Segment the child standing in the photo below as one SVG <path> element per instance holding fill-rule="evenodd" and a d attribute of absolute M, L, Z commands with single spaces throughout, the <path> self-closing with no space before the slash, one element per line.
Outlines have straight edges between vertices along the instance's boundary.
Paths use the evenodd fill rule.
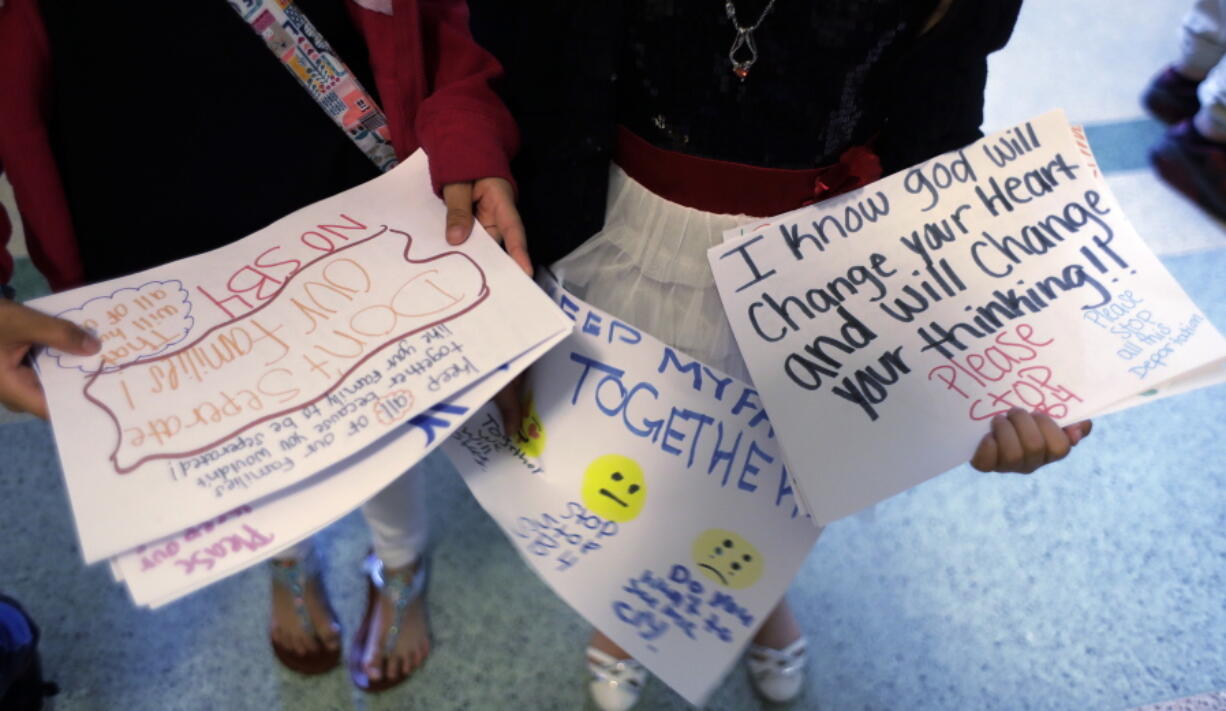
<path fill-rule="evenodd" d="M 507 167 L 518 138 L 510 116 L 488 85 L 500 69 L 469 37 L 466 6 L 459 0 L 244 0 L 179 3 L 86 3 L 61 0 L 8 0 L 0 6 L 0 165 L 14 185 L 34 262 L 56 290 L 118 276 L 225 245 L 306 205 L 368 180 L 420 147 L 428 151 L 434 188 L 448 202 L 448 240 L 467 239 L 474 213 L 526 268 L 528 264 Z M 368 606 L 350 654 L 350 674 L 358 687 L 375 692 L 400 683 L 421 664 L 430 648 L 424 600 L 426 526 L 421 477 L 410 471 L 362 508 L 373 533 L 373 554 L 366 563 L 369 585 Z M 273 564 L 271 643 L 280 661 L 299 672 L 318 673 L 334 668 L 340 661 L 339 631 L 308 542 L 283 552 Z M 98 350 L 98 340 L 69 324 L 0 298 L 0 404 L 47 417 L 46 401 L 25 358 L 31 347 L 43 345 L 82 355 Z M 337 125 L 325 106 L 362 98 L 361 124 Z M 11 278 L 12 259 L 0 252 L 0 284 Z M 344 96 L 328 93 L 332 85 L 347 87 Z M 330 81 L 311 81 L 326 72 Z"/>
<path fill-rule="evenodd" d="M 987 55 L 1008 41 L 1021 0 L 836 0 L 817 3 L 782 0 L 728 0 L 722 3 L 685 3 L 660 0 L 506 3 L 473 1 L 475 26 L 507 66 L 510 103 L 525 137 L 517 167 L 521 210 L 539 261 L 549 265 L 575 295 L 696 359 L 743 378 L 749 377 L 727 323 L 705 253 L 750 216 L 771 216 L 862 186 L 882 176 L 980 138 Z M 1047 417 L 1017 410 L 993 422 L 971 462 L 983 471 L 1030 471 L 1063 457 L 1090 428 L 1087 422 L 1062 429 Z M 802 690 L 808 645 L 785 599 L 765 620 L 746 655 L 752 682 L 761 695 L 773 701 L 791 701 Z M 594 632 L 586 654 L 593 700 L 606 711 L 623 711 L 635 705 L 647 676 L 645 669 L 603 634 Z"/>

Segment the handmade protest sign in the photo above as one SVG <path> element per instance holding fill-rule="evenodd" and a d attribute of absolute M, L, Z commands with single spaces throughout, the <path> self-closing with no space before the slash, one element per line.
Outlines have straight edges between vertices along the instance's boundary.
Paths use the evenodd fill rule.
<path fill-rule="evenodd" d="M 571 606 L 692 703 L 701 705 L 782 595 L 820 532 L 797 508 L 772 428 L 752 387 L 688 357 L 547 282 L 547 290 L 578 326 L 575 333 L 530 368 L 525 436 L 508 439 L 494 410 L 486 406 L 458 429 L 443 447 L 480 503 L 490 513 L 528 564 Z"/>
<path fill-rule="evenodd" d="M 36 300 L 30 305 L 93 329 L 104 343 L 101 354 L 86 359 L 48 351 L 37 361 L 86 562 L 115 555 L 221 515 L 350 460 L 392 430 L 447 399 L 534 346 L 566 330 L 571 324 L 493 242 L 481 233 L 456 248 L 443 240 L 445 208 L 431 190 L 424 153 L 417 153 L 398 168 L 363 185 L 308 206 L 229 246 L 132 275 Z"/>
<path fill-rule="evenodd" d="M 327 471 L 256 502 L 242 506 L 168 537 L 114 558 L 113 564 L 135 603 L 157 608 L 245 569 L 306 538 L 349 513 L 388 485 L 412 462 L 417 462 L 441 444 L 456 428 L 519 373 L 569 334 L 566 330 L 540 344 L 451 399 L 435 405 L 385 434 L 379 442 L 363 451 L 368 455 L 336 472 Z"/>
<path fill-rule="evenodd" d="M 1199 369 L 1212 370 L 1226 358 L 1226 342 L 1134 232 L 1100 175 L 1089 147 L 1055 111 L 839 197 L 773 219 L 710 250 L 709 257 L 735 337 L 771 416 L 803 497 L 815 519 L 826 523 L 890 496 L 969 459 L 993 417 L 1015 407 L 1046 413 L 1065 425 Z"/>
<path fill-rule="evenodd" d="M 1226 361 L 1215 361 L 1206 366 L 1194 369 L 1174 379 L 1164 381 L 1147 390 L 1098 409 L 1094 416 L 1100 416 L 1124 410 L 1158 400 L 1226 382 Z"/>

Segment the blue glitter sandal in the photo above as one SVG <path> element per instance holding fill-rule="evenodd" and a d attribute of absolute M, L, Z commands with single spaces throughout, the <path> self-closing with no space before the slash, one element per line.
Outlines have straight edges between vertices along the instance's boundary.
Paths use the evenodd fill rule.
<path fill-rule="evenodd" d="M 319 648 L 315 652 L 301 654 L 280 645 L 269 637 L 275 655 L 282 664 L 293 671 L 306 675 L 318 675 L 330 671 L 339 665 L 341 652 L 340 647 L 329 650 L 319 636 L 306 604 L 305 598 L 306 586 L 312 579 L 317 583 L 328 607 L 331 623 L 339 627 L 336 616 L 327 603 L 326 592 L 323 587 L 317 559 L 312 555 L 300 561 L 269 561 L 274 586 L 278 585 L 289 591 L 293 599 L 294 611 L 303 630 L 315 636 Z"/>
<path fill-rule="evenodd" d="M 392 601 L 394 606 L 393 623 L 388 629 L 381 652 L 385 661 L 395 652 L 409 606 L 418 599 L 424 598 L 428 576 L 428 558 L 420 556 L 412 573 L 405 572 L 386 576 L 382 561 L 372 553 L 364 560 L 363 567 L 367 574 L 368 592 L 366 609 L 360 626 L 351 644 L 349 656 L 349 670 L 352 681 L 359 689 L 371 693 L 377 693 L 397 686 L 411 675 L 373 680 L 368 677 L 362 661 L 371 625 L 381 596 L 385 597 Z"/>

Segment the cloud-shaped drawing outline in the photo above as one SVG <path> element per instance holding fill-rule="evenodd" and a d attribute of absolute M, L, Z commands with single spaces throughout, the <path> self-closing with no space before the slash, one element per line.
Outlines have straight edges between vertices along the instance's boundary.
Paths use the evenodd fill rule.
<path fill-rule="evenodd" d="M 127 363 L 136 362 L 157 356 L 184 340 L 193 330 L 195 321 L 189 294 L 182 281 L 177 279 L 161 281 L 152 280 L 135 287 L 123 287 L 107 295 L 103 295 L 92 298 L 80 306 L 61 312 L 57 316 L 81 325 L 84 318 L 74 318 L 70 315 L 76 312 L 83 317 L 88 306 L 96 301 L 114 298 L 125 291 L 138 292 L 152 285 L 174 285 L 182 296 L 182 303 L 188 308 L 182 317 L 186 324 L 181 334 L 170 340 L 157 350 L 141 354 Z M 95 369 L 89 369 L 84 366 L 64 364 L 60 359 L 71 355 L 49 350 L 48 354 L 60 368 L 78 370 L 87 375 L 92 375 L 96 372 L 114 372 L 124 363 L 119 363 Z"/>

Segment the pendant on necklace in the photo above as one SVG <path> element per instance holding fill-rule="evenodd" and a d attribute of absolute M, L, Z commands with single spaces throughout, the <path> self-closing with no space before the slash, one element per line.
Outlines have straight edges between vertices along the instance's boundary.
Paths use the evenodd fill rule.
<path fill-rule="evenodd" d="M 773 8 L 776 0 L 770 0 L 752 25 L 744 26 L 739 21 L 733 0 L 725 0 L 725 12 L 737 34 L 728 55 L 732 68 L 732 72 L 743 82 L 747 77 L 751 68 L 758 58 L 758 53 L 753 34 Z M 744 59 L 738 59 L 736 54 L 743 48 L 748 49 L 748 56 Z"/>
<path fill-rule="evenodd" d="M 733 72 L 742 82 L 746 79 L 752 66 L 756 62 L 758 54 L 752 33 L 754 29 L 744 29 L 738 28 L 737 35 L 729 52 L 729 58 Z M 737 60 L 736 53 L 744 47 L 748 49 L 749 55 L 745 60 Z"/>

